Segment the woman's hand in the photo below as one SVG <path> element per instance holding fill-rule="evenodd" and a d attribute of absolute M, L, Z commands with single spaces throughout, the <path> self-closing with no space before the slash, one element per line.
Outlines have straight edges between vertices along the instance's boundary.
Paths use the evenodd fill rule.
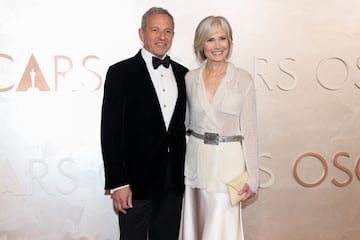
<path fill-rule="evenodd" d="M 250 188 L 248 184 L 244 184 L 246 185 L 239 191 L 239 195 L 242 195 L 243 193 L 245 194 L 241 201 L 242 202 L 244 202 L 256 195 Z"/>

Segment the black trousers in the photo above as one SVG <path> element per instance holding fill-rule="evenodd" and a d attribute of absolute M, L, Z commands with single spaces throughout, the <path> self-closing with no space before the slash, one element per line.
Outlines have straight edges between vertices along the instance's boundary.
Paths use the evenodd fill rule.
<path fill-rule="evenodd" d="M 120 229 L 120 240 L 177 240 L 179 232 L 181 213 L 182 197 L 169 194 L 163 198 L 158 200 L 133 200 L 133 209 L 128 209 L 128 214 L 125 215 L 120 213 L 119 217 Z"/>
<path fill-rule="evenodd" d="M 155 199 L 149 200 L 133 200 L 133 208 L 127 210 L 127 215 L 119 213 L 120 237 L 120 240 L 178 240 L 179 229 L 180 227 L 182 204 L 182 196 L 176 195 L 172 189 L 170 173 L 170 167 L 167 167 L 167 181 L 166 182 L 171 184 L 166 186 L 166 189 L 162 195 Z"/>

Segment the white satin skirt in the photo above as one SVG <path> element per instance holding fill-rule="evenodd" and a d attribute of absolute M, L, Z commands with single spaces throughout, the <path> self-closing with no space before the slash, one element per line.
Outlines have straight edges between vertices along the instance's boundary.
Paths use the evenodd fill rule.
<path fill-rule="evenodd" d="M 244 240 L 241 211 L 241 203 L 234 206 L 231 205 L 229 197 L 227 193 L 210 193 L 203 189 L 186 186 L 184 197 L 182 220 L 180 232 L 179 236 L 179 240 Z"/>

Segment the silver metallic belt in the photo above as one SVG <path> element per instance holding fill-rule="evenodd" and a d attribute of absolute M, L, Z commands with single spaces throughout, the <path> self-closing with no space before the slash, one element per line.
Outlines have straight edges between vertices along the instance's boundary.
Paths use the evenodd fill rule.
<path fill-rule="evenodd" d="M 220 141 L 221 142 L 234 142 L 238 141 L 241 142 L 244 138 L 244 137 L 240 135 L 228 136 L 220 136 L 219 134 L 215 133 L 213 133 L 205 132 L 204 135 L 197 133 L 191 130 L 186 131 L 191 135 L 195 137 L 203 140 L 205 144 L 216 145 L 218 145 Z"/>

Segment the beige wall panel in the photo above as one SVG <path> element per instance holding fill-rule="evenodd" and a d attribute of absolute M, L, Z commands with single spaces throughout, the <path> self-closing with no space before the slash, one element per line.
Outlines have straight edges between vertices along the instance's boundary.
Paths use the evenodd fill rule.
<path fill-rule="evenodd" d="M 224 15 L 232 23 L 234 34 L 234 50 L 231 60 L 237 65 L 249 71 L 254 77 L 257 89 L 258 117 L 262 186 L 256 198 L 244 207 L 243 214 L 246 240 L 356 240 L 360 234 L 360 152 L 359 144 L 360 140 L 360 2 L 356 0 L 343 1 L 333 0 L 272 0 L 130 1 L 86 1 L 6 0 L 1 2 L 0 13 L 0 240 L 23 240 L 27 239 L 48 240 L 108 240 L 118 238 L 117 217 L 112 209 L 111 200 L 104 192 L 99 130 L 103 81 L 109 64 L 134 55 L 141 46 L 137 33 L 142 13 L 153 5 L 167 7 L 175 17 L 175 38 L 171 52 L 172 57 L 190 68 L 198 67 L 192 51 L 193 32 L 198 22 L 207 15 Z M 36 81 L 32 81 L 32 68 L 36 74 Z"/>

